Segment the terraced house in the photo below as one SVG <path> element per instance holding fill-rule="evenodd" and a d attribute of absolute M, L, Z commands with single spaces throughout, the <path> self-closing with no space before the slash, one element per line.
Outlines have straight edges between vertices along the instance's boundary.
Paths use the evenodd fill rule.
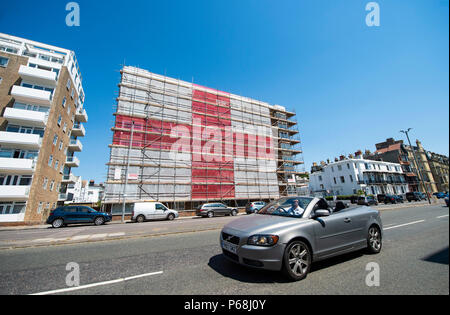
<path fill-rule="evenodd" d="M 74 154 L 82 149 L 82 142 L 78 139 L 86 134 L 82 123 L 87 122 L 87 115 L 84 109 L 84 95 L 80 70 L 74 52 L 69 50 L 5 34 L 0 33 L 0 223 L 11 222 L 33 223 L 45 220 L 50 209 L 64 202 L 68 183 L 75 181 L 71 169 L 79 165 L 79 160 Z"/>

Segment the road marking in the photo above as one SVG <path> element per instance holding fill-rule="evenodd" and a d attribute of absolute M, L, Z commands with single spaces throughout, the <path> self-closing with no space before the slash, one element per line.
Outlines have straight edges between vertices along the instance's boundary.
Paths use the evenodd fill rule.
<path fill-rule="evenodd" d="M 68 292 L 90 288 L 94 287 L 101 286 L 118 283 L 127 281 L 140 278 L 156 275 L 161 274 L 164 272 L 162 271 L 157 271 L 159 272 L 154 272 L 128 277 L 107 281 L 95 283 L 91 284 L 68 288 L 49 291 L 42 292 L 31 294 L 29 295 L 46 295 L 59 293 Z"/>
<path fill-rule="evenodd" d="M 72 240 L 80 240 L 89 238 L 91 235 L 77 235 L 79 236 L 75 236 L 70 239 Z"/>
<path fill-rule="evenodd" d="M 406 226 L 419 223 L 424 222 L 426 221 L 424 220 L 420 220 L 412 222 L 399 225 L 393 226 L 386 228 L 382 229 L 384 230 L 387 230 L 400 227 Z"/>
<path fill-rule="evenodd" d="M 93 234 L 95 235 L 90 235 L 92 236 L 88 239 L 103 238 L 105 237 L 109 234 Z"/>
<path fill-rule="evenodd" d="M 439 216 L 436 218 L 442 218 L 450 216 L 447 214 L 447 215 Z"/>

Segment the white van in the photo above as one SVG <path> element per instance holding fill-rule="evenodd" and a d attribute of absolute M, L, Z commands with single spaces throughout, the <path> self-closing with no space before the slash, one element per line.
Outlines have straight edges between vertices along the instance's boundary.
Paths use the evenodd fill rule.
<path fill-rule="evenodd" d="M 169 209 L 160 202 L 142 202 L 134 204 L 134 208 L 132 214 L 131 221 L 141 223 L 147 220 L 159 220 L 164 219 L 169 220 L 173 220 L 179 216 L 178 212 L 174 210 Z"/>

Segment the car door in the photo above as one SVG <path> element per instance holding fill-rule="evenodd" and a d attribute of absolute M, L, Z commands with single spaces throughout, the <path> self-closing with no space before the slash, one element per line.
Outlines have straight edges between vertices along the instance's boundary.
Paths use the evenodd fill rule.
<path fill-rule="evenodd" d="M 314 230 L 316 246 L 316 253 L 319 258 L 323 258 L 334 255 L 340 252 L 345 251 L 351 248 L 355 238 L 356 238 L 354 234 L 356 229 L 354 221 L 350 217 L 347 210 L 342 210 L 335 213 L 331 213 L 329 216 L 321 217 L 314 219 Z"/>
<path fill-rule="evenodd" d="M 222 204 L 217 204 L 217 208 L 221 216 L 222 215 L 226 215 L 230 213 L 231 212 L 231 208 L 230 210 L 226 205 Z"/>
<path fill-rule="evenodd" d="M 94 215 L 90 213 L 90 209 L 87 207 L 86 207 L 81 206 L 77 207 L 77 220 L 81 223 L 89 223 L 94 221 Z"/>
<path fill-rule="evenodd" d="M 157 219 L 161 219 L 165 218 L 165 216 L 167 209 L 164 205 L 160 203 L 156 203 L 155 205 L 154 218 Z"/>
<path fill-rule="evenodd" d="M 78 207 L 73 206 L 70 206 L 62 208 L 63 214 L 63 218 L 65 223 L 79 223 L 77 208 Z"/>

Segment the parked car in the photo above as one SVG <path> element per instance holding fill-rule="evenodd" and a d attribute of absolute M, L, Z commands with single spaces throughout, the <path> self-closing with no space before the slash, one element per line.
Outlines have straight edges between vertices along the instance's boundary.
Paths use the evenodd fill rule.
<path fill-rule="evenodd" d="M 402 196 L 394 195 L 386 195 L 384 199 L 384 203 L 386 204 L 390 203 L 394 204 L 399 203 L 403 203 L 404 201 L 403 197 Z"/>
<path fill-rule="evenodd" d="M 433 195 L 437 197 L 439 199 L 448 197 L 448 195 L 446 193 L 442 192 L 436 192 L 438 193 L 433 193 Z"/>
<path fill-rule="evenodd" d="M 173 220 L 179 216 L 178 212 L 175 210 L 169 209 L 161 203 L 157 202 L 141 202 L 139 203 L 135 203 L 132 212 L 131 221 L 139 223 L 149 220 Z"/>
<path fill-rule="evenodd" d="M 51 211 L 46 223 L 51 225 L 55 228 L 59 228 L 65 226 L 69 224 L 88 223 L 93 223 L 96 225 L 101 225 L 112 220 L 112 215 L 107 213 L 97 211 L 89 207 L 85 206 L 62 206 L 64 207 L 59 207 Z"/>
<path fill-rule="evenodd" d="M 408 202 L 415 201 L 420 201 L 427 198 L 419 192 L 407 192 L 406 195 L 406 200 L 407 198 Z"/>
<path fill-rule="evenodd" d="M 360 205 L 364 205 L 368 206 L 373 205 L 378 205 L 378 201 L 372 196 L 368 196 L 364 197 L 365 196 L 359 196 L 357 204 Z"/>
<path fill-rule="evenodd" d="M 369 207 L 353 206 L 348 208 L 342 206 L 332 209 L 324 198 L 299 196 L 297 197 L 286 197 L 270 203 L 263 208 L 254 215 L 242 217 L 225 225 L 220 234 L 220 243 L 224 256 L 231 261 L 248 267 L 271 270 L 282 271 L 292 280 L 300 280 L 305 278 L 310 270 L 312 263 L 324 259 L 365 248 L 371 253 L 380 253 L 382 246 L 382 224 L 379 212 Z M 296 212 L 290 210 L 296 199 L 301 210 Z"/>
<path fill-rule="evenodd" d="M 256 212 L 258 211 L 266 205 L 267 204 L 263 201 L 257 201 L 255 202 L 249 202 L 246 206 L 246 212 L 247 214 L 251 214 Z"/>
<path fill-rule="evenodd" d="M 384 199 L 386 195 L 384 194 L 378 194 L 377 197 L 377 201 L 380 203 L 384 202 Z"/>
<path fill-rule="evenodd" d="M 226 215 L 236 216 L 238 213 L 238 209 L 236 208 L 229 207 L 221 203 L 210 203 L 208 204 L 204 204 L 198 207 L 196 211 L 196 215 L 198 216 L 211 218 L 215 216 Z"/>
<path fill-rule="evenodd" d="M 448 195 L 445 199 L 446 206 L 449 207 L 449 205 L 450 201 Z"/>

